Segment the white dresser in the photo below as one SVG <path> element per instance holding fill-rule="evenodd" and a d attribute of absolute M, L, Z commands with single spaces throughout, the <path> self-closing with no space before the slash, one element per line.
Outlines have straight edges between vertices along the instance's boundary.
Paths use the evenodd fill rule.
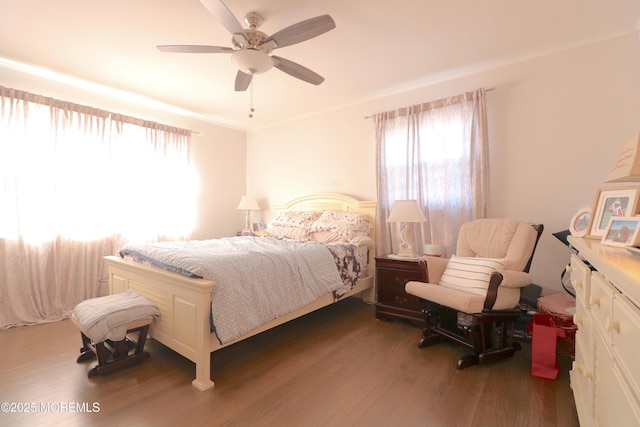
<path fill-rule="evenodd" d="M 624 248 L 601 245 L 599 240 L 569 237 L 569 241 L 578 254 L 572 255 L 569 269 L 576 292 L 576 312 L 573 322 L 579 327 L 576 335 L 575 358 L 570 375 L 577 410 L 581 426 L 640 426 L 640 256 L 632 255 Z"/>

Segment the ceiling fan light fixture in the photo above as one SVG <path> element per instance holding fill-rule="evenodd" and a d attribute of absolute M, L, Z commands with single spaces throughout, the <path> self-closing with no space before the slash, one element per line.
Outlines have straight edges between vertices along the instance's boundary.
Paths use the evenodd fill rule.
<path fill-rule="evenodd" d="M 337 27 L 334 20 L 327 14 L 314 17 L 288 26 L 270 35 L 266 34 L 258 29 L 263 22 L 262 16 L 255 12 L 248 13 L 245 17 L 245 21 L 249 27 L 245 29 L 225 4 L 223 0 L 199 0 L 208 12 L 222 24 L 231 35 L 232 47 L 211 46 L 203 45 L 161 45 L 157 46 L 160 51 L 179 53 L 231 53 L 231 60 L 238 70 L 236 74 L 235 91 L 245 91 L 251 83 L 253 75 L 267 72 L 273 67 L 293 77 L 311 84 L 318 85 L 324 81 L 323 77 L 302 65 L 278 56 L 271 56 L 272 51 L 276 49 L 297 44 L 321 35 Z"/>
<path fill-rule="evenodd" d="M 244 49 L 236 51 L 232 54 L 231 59 L 234 65 L 241 71 L 245 73 L 254 75 L 263 73 L 271 69 L 274 64 L 272 57 L 261 51 L 253 49 Z"/>

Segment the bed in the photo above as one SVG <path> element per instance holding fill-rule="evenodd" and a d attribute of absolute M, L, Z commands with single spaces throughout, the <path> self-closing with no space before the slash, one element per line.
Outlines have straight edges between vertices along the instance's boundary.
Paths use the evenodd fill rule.
<path fill-rule="evenodd" d="M 373 271 L 373 248 L 369 247 L 369 261 L 359 280 L 337 300 L 335 292 L 328 292 L 292 312 L 287 313 L 229 342 L 221 343 L 216 334 L 211 331 L 211 298 L 216 281 L 191 277 L 158 267 L 115 256 L 106 256 L 105 261 L 108 268 L 109 292 L 112 294 L 131 289 L 148 298 L 159 308 L 161 315 L 159 320 L 153 322 L 150 332 L 151 337 L 195 363 L 196 367 L 196 377 L 192 382 L 193 386 L 202 391 L 212 388 L 215 384 L 211 379 L 210 353 L 329 305 L 348 297 L 359 296 L 366 302 L 373 303 L 375 299 Z M 349 196 L 331 193 L 321 193 L 297 198 L 285 204 L 273 206 L 277 217 L 288 212 L 313 212 L 336 211 L 351 213 L 366 216 L 372 226 L 367 237 L 370 242 L 375 242 L 375 219 L 376 203 L 371 201 L 360 201 Z"/>

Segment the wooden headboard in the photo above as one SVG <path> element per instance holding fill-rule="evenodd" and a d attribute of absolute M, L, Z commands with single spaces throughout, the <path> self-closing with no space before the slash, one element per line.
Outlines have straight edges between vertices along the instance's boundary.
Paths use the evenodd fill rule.
<path fill-rule="evenodd" d="M 371 223 L 372 227 L 369 237 L 375 242 L 375 225 L 376 209 L 377 203 L 374 201 L 361 201 L 346 195 L 334 193 L 319 193 L 300 197 L 280 205 L 272 205 L 276 212 L 296 210 L 303 211 L 314 211 L 337 210 L 361 214 L 366 216 Z"/>

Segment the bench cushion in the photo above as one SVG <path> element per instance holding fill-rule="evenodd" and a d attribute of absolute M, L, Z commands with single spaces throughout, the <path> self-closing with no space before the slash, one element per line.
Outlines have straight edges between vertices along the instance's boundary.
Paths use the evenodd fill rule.
<path fill-rule="evenodd" d="M 72 319 L 84 334 L 94 343 L 102 342 L 108 339 L 118 341 L 125 338 L 128 326 L 131 322 L 143 320 L 151 321 L 160 317 L 160 311 L 146 298 L 131 290 L 117 294 L 89 299 L 78 304 L 73 310 Z"/>

